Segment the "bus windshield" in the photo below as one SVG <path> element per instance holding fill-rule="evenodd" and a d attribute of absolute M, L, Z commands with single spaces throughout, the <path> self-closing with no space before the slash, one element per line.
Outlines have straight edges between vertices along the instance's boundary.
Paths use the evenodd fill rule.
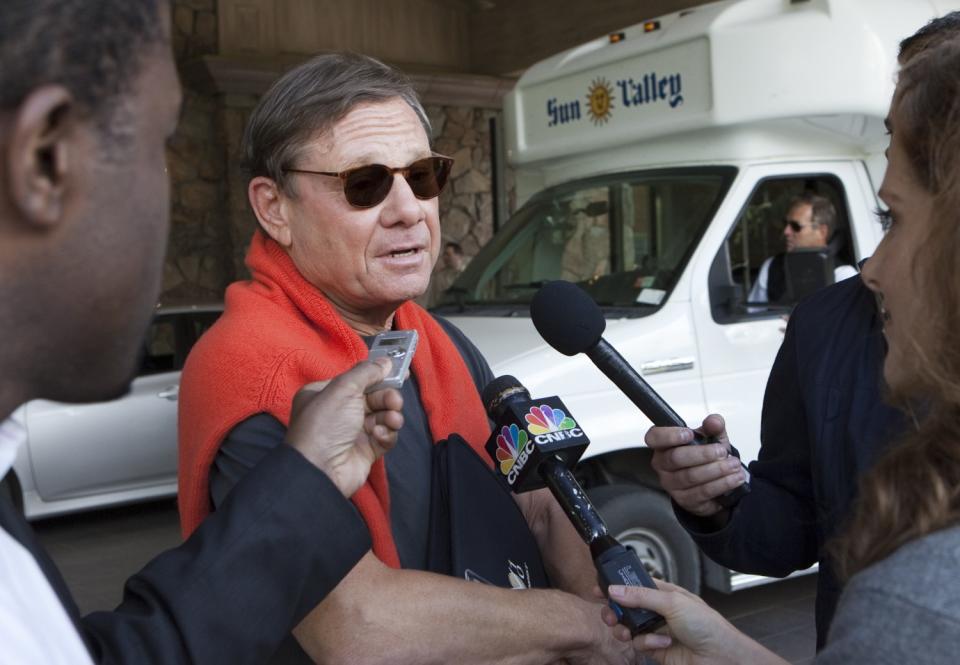
<path fill-rule="evenodd" d="M 546 281 L 562 279 L 580 284 L 602 307 L 627 308 L 626 315 L 644 315 L 656 310 L 670 293 L 735 175 L 735 169 L 714 167 L 623 173 L 569 183 L 540 192 L 519 210 L 472 261 L 461 276 L 444 295 L 439 307 L 481 305 L 505 306 L 509 310 L 527 307 L 534 294 Z"/>

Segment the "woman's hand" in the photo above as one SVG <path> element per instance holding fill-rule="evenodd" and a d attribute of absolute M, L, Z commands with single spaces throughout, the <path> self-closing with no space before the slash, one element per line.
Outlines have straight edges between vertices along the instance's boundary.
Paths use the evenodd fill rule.
<path fill-rule="evenodd" d="M 664 665 L 787 665 L 785 661 L 741 633 L 697 596 L 680 587 L 664 582 L 656 581 L 658 589 L 614 585 L 609 588 L 609 599 L 625 607 L 649 609 L 663 616 L 667 623 L 667 632 L 650 633 L 631 639 L 638 653 L 651 658 Z M 630 641 L 631 637 L 627 628 L 619 624 L 613 610 L 605 606 L 601 613 L 605 623 L 613 628 L 614 636 L 623 641 Z"/>

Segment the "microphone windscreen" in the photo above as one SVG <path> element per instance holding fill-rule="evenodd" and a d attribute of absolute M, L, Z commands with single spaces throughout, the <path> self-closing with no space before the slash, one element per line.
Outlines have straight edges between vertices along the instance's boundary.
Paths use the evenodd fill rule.
<path fill-rule="evenodd" d="M 573 283 L 561 280 L 547 282 L 535 295 L 531 303 L 531 314 L 532 322 L 543 339 L 557 351 L 569 356 L 588 351 L 598 343 L 605 329 L 605 319 L 600 308 L 588 294 Z"/>

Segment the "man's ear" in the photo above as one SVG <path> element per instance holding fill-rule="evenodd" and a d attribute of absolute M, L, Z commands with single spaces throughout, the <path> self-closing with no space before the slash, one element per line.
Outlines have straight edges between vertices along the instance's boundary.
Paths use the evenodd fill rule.
<path fill-rule="evenodd" d="M 78 165 L 76 152 L 80 149 L 73 144 L 77 139 L 76 128 L 76 106 L 71 94 L 63 86 L 47 85 L 33 91 L 21 104 L 13 117 L 9 142 L 4 156 L 10 203 L 19 212 L 22 219 L 28 223 L 45 227 L 51 227 L 61 222 L 72 159 L 74 168 Z"/>
<path fill-rule="evenodd" d="M 248 197 L 252 208 L 259 221 L 261 226 L 266 233 L 284 248 L 289 248 L 292 242 L 292 235 L 287 217 L 288 209 L 285 197 L 274 180 L 263 176 L 257 176 L 251 180 L 248 186 Z"/>
<path fill-rule="evenodd" d="M 828 243 L 830 232 L 830 228 L 825 224 L 820 224 L 816 230 L 820 234 L 822 243 L 825 247 Z"/>

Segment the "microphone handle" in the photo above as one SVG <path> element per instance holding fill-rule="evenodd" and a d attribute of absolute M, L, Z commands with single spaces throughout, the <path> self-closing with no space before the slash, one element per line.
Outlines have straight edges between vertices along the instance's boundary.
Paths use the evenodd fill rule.
<path fill-rule="evenodd" d="M 601 338 L 595 346 L 585 352 L 591 360 L 656 426 L 677 427 L 687 427 L 686 423 L 616 350 L 613 346 Z M 749 471 L 742 465 L 747 477 L 747 481 L 715 499 L 723 508 L 733 508 L 751 489 Z M 707 437 L 695 432 L 693 444 L 700 445 L 717 442 L 714 437 Z"/>
<path fill-rule="evenodd" d="M 606 595 L 611 584 L 657 588 L 634 550 L 628 549 L 611 537 L 607 536 L 592 544 L 591 551 L 594 556 L 594 563 L 598 573 L 598 578 L 602 591 Z M 633 636 L 654 630 L 665 624 L 664 617 L 649 609 L 623 607 L 608 598 L 608 604 L 615 613 L 619 621 L 628 628 Z"/>
<path fill-rule="evenodd" d="M 540 463 L 537 470 L 583 540 L 590 546 L 601 589 L 606 596 L 610 584 L 619 584 L 657 588 L 634 551 L 626 548 L 610 535 L 604 522 L 573 474 L 556 455 L 551 455 Z M 609 606 L 613 609 L 621 623 L 627 626 L 633 636 L 654 630 L 664 624 L 664 618 L 651 610 L 622 607 L 608 599 Z"/>
<path fill-rule="evenodd" d="M 604 522 L 573 474 L 556 455 L 551 455 L 542 461 L 538 470 L 545 483 L 560 505 L 585 543 L 590 544 L 602 537 L 608 535 L 608 530 Z"/>

